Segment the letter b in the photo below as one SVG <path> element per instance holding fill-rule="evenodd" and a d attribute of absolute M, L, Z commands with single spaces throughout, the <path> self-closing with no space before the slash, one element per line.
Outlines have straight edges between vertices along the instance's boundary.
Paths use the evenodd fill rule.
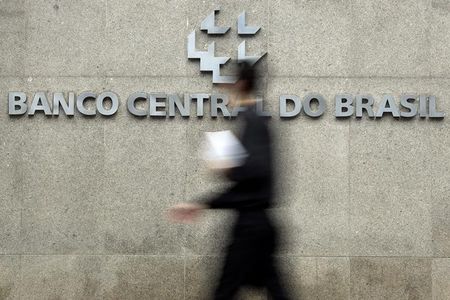
<path fill-rule="evenodd" d="M 26 98 L 26 94 L 22 92 L 10 92 L 8 96 L 9 111 L 9 115 L 22 115 L 26 113 L 27 109 Z"/>
<path fill-rule="evenodd" d="M 354 112 L 353 101 L 353 96 L 349 95 L 337 95 L 335 98 L 335 116 L 338 117 L 348 117 L 352 116 Z"/>

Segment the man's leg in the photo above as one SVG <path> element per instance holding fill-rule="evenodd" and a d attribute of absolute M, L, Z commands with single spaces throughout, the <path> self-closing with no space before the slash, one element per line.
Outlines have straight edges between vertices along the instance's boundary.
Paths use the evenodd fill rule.
<path fill-rule="evenodd" d="M 273 257 L 272 256 L 269 260 L 268 258 L 266 284 L 268 293 L 270 297 L 269 299 L 278 300 L 288 300 L 289 298 L 282 283 L 282 281 L 279 274 Z"/>
<path fill-rule="evenodd" d="M 237 293 L 241 285 L 243 285 L 246 276 L 245 272 L 245 268 L 246 264 L 245 259 L 242 259 L 242 253 L 236 249 L 230 247 L 229 251 L 226 256 L 221 276 L 214 295 L 214 300 L 228 300 L 232 299 Z"/>

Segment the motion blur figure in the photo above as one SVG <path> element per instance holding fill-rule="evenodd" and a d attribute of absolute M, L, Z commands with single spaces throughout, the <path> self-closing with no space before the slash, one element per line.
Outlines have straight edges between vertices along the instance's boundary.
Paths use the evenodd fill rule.
<path fill-rule="evenodd" d="M 234 209 L 238 215 L 233 229 L 231 242 L 228 247 L 221 275 L 214 294 L 214 299 L 233 299 L 241 287 L 246 285 L 261 288 L 265 288 L 273 300 L 289 299 L 281 282 L 274 255 L 277 247 L 278 239 L 277 230 L 267 211 L 273 205 L 273 184 L 272 147 L 270 131 L 266 119 L 258 114 L 256 108 L 256 100 L 253 94 L 256 82 L 256 75 L 254 69 L 247 64 L 241 64 L 239 70 L 239 80 L 231 86 L 233 94 L 231 105 L 246 108 L 238 116 L 244 120 L 240 136 L 240 140 L 248 155 L 243 164 L 237 167 L 227 168 L 226 166 L 221 169 L 223 173 L 232 183 L 231 187 L 218 196 L 202 200 L 196 203 L 184 203 L 174 206 L 170 211 L 171 218 L 176 221 L 187 222 L 195 220 L 202 209 Z"/>

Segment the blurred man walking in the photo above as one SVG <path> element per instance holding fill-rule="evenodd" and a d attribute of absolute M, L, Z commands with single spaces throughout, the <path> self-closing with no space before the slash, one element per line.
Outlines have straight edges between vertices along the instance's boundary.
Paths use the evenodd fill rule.
<path fill-rule="evenodd" d="M 221 170 L 227 178 L 233 182 L 232 186 L 220 195 L 195 203 L 184 203 L 174 206 L 169 213 L 175 221 L 192 221 L 202 209 L 232 209 L 237 211 L 238 215 L 232 234 L 232 241 L 228 248 L 220 279 L 214 295 L 214 299 L 233 299 L 241 286 L 249 285 L 261 288 L 266 288 L 272 299 L 280 300 L 289 299 L 280 280 L 276 262 L 273 256 L 276 250 L 278 238 L 277 231 L 266 210 L 272 206 L 273 198 L 273 184 L 272 147 L 270 132 L 266 119 L 259 115 L 256 109 L 256 100 L 253 94 L 256 82 L 256 75 L 254 69 L 247 64 L 242 64 L 240 68 L 239 79 L 232 87 L 237 96 L 233 98 L 231 105 L 242 107 L 244 111 L 238 116 L 243 118 L 244 124 L 240 137 L 240 141 L 246 150 L 248 155 L 243 164 L 237 167 L 229 167 L 225 164 L 221 163 Z"/>

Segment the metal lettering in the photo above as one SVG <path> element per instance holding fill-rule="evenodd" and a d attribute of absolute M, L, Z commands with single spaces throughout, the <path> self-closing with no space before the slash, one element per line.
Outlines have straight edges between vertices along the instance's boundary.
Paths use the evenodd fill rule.
<path fill-rule="evenodd" d="M 149 115 L 148 114 L 148 109 L 147 111 L 139 109 L 137 109 L 135 105 L 136 101 L 143 100 L 147 102 L 148 102 L 147 93 L 143 92 L 137 92 L 130 95 L 127 100 L 127 109 L 132 115 L 141 117 Z"/>
<path fill-rule="evenodd" d="M 212 95 L 211 98 L 211 117 L 217 117 L 218 115 L 218 110 L 222 111 L 221 112 L 224 117 L 228 117 L 230 116 L 230 112 L 228 110 L 226 106 L 228 104 L 229 100 L 227 95 L 221 94 L 217 94 L 219 95 Z"/>
<path fill-rule="evenodd" d="M 166 106 L 167 96 L 164 94 L 150 94 L 149 97 L 149 112 L 150 116 L 165 117 L 166 115 L 166 111 L 161 111 L 157 109 L 159 108 L 165 108 Z M 164 101 L 159 101 L 159 100 L 163 100 Z"/>
<path fill-rule="evenodd" d="M 180 96 L 173 94 L 175 95 L 169 95 L 169 116 L 171 117 L 175 117 L 175 108 L 180 112 L 181 116 L 185 117 L 189 117 L 190 113 L 190 100 L 188 96 L 184 96 L 184 103 L 182 103 L 179 97 Z"/>
<path fill-rule="evenodd" d="M 30 115 L 34 115 L 36 111 L 43 111 L 45 115 L 52 115 L 52 113 L 46 96 L 44 92 L 36 92 L 33 98 L 30 109 L 28 114 Z"/>
<path fill-rule="evenodd" d="M 282 95 L 279 97 L 280 117 L 285 118 L 290 118 L 296 116 L 301 112 L 302 106 L 301 102 L 299 97 L 295 95 Z M 293 110 L 291 111 L 287 111 L 287 102 L 289 101 L 293 102 L 294 106 Z"/>
<path fill-rule="evenodd" d="M 400 106 L 406 109 L 406 111 L 400 111 L 400 116 L 403 118 L 411 118 L 416 116 L 417 114 L 417 109 L 414 103 L 416 100 L 416 96 L 412 95 L 401 95 L 400 100 Z"/>
<path fill-rule="evenodd" d="M 353 96 L 351 95 L 346 95 L 342 94 L 344 95 L 336 95 L 335 100 L 335 116 L 338 117 L 348 117 L 353 115 L 354 111 L 353 100 Z"/>
<path fill-rule="evenodd" d="M 26 94 L 23 92 L 9 92 L 8 97 L 8 111 L 9 115 L 22 115 L 26 113 L 27 109 L 26 98 Z"/>
<path fill-rule="evenodd" d="M 305 114 L 311 117 L 315 118 L 321 116 L 324 112 L 326 107 L 326 103 L 322 95 L 316 94 L 312 94 L 306 96 L 303 102 L 303 107 Z M 314 101 L 314 100 L 318 102 L 318 106 L 317 110 L 313 111 L 311 107 L 311 102 Z"/>
<path fill-rule="evenodd" d="M 256 103 L 255 105 L 257 114 L 260 116 L 265 117 L 271 117 L 271 116 L 270 112 L 264 111 L 263 103 L 263 99 L 261 97 L 257 96 L 256 99 Z"/>
<path fill-rule="evenodd" d="M 420 118 L 424 118 L 427 117 L 427 104 L 428 100 L 426 96 L 419 96 L 419 114 Z"/>
<path fill-rule="evenodd" d="M 372 96 L 370 95 L 363 96 L 359 95 L 358 94 L 355 98 L 356 116 L 357 118 L 361 118 L 363 115 L 363 110 L 367 111 L 366 112 L 369 117 L 374 117 L 374 113 L 373 108 L 374 100 Z"/>
<path fill-rule="evenodd" d="M 75 105 L 75 95 L 73 92 L 69 92 L 68 95 L 68 104 L 62 92 L 55 92 L 53 96 L 53 115 L 59 116 L 59 108 L 61 107 L 65 114 L 65 115 L 69 116 L 73 116 L 74 115 Z"/>
<path fill-rule="evenodd" d="M 204 102 L 208 100 L 209 100 L 210 97 L 209 94 L 194 94 L 190 95 L 190 97 L 191 100 L 195 100 L 197 101 L 196 108 L 196 116 L 199 117 L 203 117 L 204 115 Z"/>
<path fill-rule="evenodd" d="M 91 116 L 97 115 L 95 110 L 93 111 L 86 109 L 85 105 L 84 107 L 84 102 L 87 100 L 95 100 L 96 98 L 96 94 L 92 92 L 84 92 L 79 95 L 78 95 L 76 103 L 77 109 L 82 115 Z"/>
<path fill-rule="evenodd" d="M 399 111 L 397 107 L 393 98 L 393 96 L 389 95 L 384 95 L 383 98 L 383 100 L 381 104 L 377 113 L 376 117 L 381 117 L 385 114 L 383 113 L 391 113 L 393 117 L 400 117 Z"/>
<path fill-rule="evenodd" d="M 118 109 L 119 105 L 119 100 L 118 95 L 112 92 L 103 92 L 97 97 L 96 101 L 96 105 L 98 112 L 102 115 L 106 116 L 110 116 L 116 113 Z M 105 108 L 104 103 L 105 99 L 110 99 L 111 101 L 111 108 L 107 109 Z"/>
<path fill-rule="evenodd" d="M 438 112 L 436 106 L 436 98 L 435 96 L 431 96 L 427 99 L 429 99 L 429 118 L 443 118 L 445 117 L 445 113 L 441 112 Z"/>

